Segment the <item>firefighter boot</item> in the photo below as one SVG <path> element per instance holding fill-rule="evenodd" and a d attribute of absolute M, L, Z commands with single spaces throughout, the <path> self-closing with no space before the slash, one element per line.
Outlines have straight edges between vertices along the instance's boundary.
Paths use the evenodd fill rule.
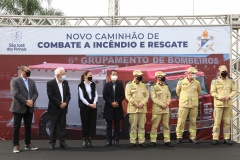
<path fill-rule="evenodd" d="M 136 145 L 137 144 L 131 143 L 127 146 L 130 148 L 132 148 L 136 146 Z"/>
<path fill-rule="evenodd" d="M 150 145 L 150 147 L 155 147 L 156 145 L 156 143 L 155 142 L 151 142 Z"/>
<path fill-rule="evenodd" d="M 229 139 L 225 139 L 224 142 L 225 144 L 232 145 L 233 144 L 231 140 Z"/>
<path fill-rule="evenodd" d="M 176 144 L 177 143 L 178 144 L 182 143 L 182 139 L 181 138 L 177 138 Z"/>
<path fill-rule="evenodd" d="M 191 139 L 189 140 L 191 143 L 198 144 L 200 144 L 198 143 L 200 142 L 195 139 Z"/>
<path fill-rule="evenodd" d="M 212 145 L 217 145 L 218 144 L 218 140 L 213 140 L 212 143 Z"/>
<path fill-rule="evenodd" d="M 139 143 L 139 147 L 147 148 L 147 145 L 145 143 L 141 143 L 140 145 Z"/>
<path fill-rule="evenodd" d="M 165 146 L 169 147 L 173 147 L 174 146 L 170 143 L 172 142 L 167 142 L 166 141 Z"/>

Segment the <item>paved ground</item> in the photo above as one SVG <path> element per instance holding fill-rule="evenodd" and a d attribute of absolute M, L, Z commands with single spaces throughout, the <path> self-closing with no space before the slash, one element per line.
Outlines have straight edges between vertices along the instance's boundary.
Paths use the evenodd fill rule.
<path fill-rule="evenodd" d="M 109 147 L 105 147 L 105 141 L 101 140 L 97 140 L 93 141 L 94 147 L 85 149 L 81 147 L 82 141 L 78 140 L 70 140 L 66 141 L 71 148 L 68 150 L 58 148 L 58 143 L 56 146 L 56 150 L 52 151 L 48 149 L 48 140 L 33 140 L 32 143 L 40 149 L 36 151 L 25 151 L 23 145 L 24 147 L 24 141 L 20 141 L 20 147 L 21 153 L 12 153 L 12 142 L 9 140 L 2 140 L 0 143 L 0 160 L 40 160 L 57 159 L 55 160 L 67 159 L 71 160 L 75 159 L 77 160 L 81 159 L 86 160 L 126 160 L 142 160 L 140 159 L 148 160 L 159 159 L 169 160 L 173 159 L 198 160 L 240 160 L 240 144 L 235 144 L 231 146 L 226 145 L 221 141 L 220 145 L 215 146 L 211 145 L 211 141 L 201 141 L 199 145 L 191 144 L 186 141 L 182 144 L 174 144 L 174 147 L 170 148 L 164 146 L 163 141 L 159 141 L 157 147 L 151 148 L 152 147 L 144 148 L 137 147 L 133 148 L 127 148 L 128 142 L 127 140 L 120 141 L 122 146 L 118 147 L 113 146 Z M 149 144 L 149 141 L 146 142 Z"/>

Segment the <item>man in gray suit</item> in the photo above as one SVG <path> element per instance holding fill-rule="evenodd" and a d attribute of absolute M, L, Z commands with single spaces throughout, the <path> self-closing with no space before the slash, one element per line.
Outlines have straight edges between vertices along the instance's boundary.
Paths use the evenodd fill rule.
<path fill-rule="evenodd" d="M 21 125 L 22 118 L 24 120 L 25 136 L 25 149 L 28 150 L 37 150 L 38 148 L 33 146 L 31 143 L 31 127 L 34 109 L 34 103 L 36 100 L 38 96 L 38 92 L 34 81 L 29 78 L 31 72 L 29 66 L 27 65 L 21 65 L 20 69 L 21 71 L 21 76 L 17 78 L 12 79 L 10 85 L 13 98 L 12 104 L 10 110 L 13 114 L 14 119 L 13 126 L 13 146 L 14 144 L 13 152 L 16 153 L 20 152 L 19 147 L 19 132 Z"/>

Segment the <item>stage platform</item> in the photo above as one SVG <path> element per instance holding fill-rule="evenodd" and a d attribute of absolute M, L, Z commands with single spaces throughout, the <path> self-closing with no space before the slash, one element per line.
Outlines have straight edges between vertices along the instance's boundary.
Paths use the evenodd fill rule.
<path fill-rule="evenodd" d="M 181 144 L 175 144 L 175 141 L 172 141 L 175 147 L 165 147 L 163 141 L 158 141 L 157 146 L 155 147 L 142 148 L 138 146 L 134 148 L 128 148 L 129 141 L 125 140 L 120 141 L 121 146 L 119 147 L 111 146 L 106 148 L 105 146 L 106 141 L 102 140 L 93 140 L 93 148 L 82 148 L 82 140 L 66 140 L 66 142 L 71 148 L 66 150 L 66 149 L 59 149 L 59 143 L 56 144 L 56 149 L 51 152 L 48 148 L 48 140 L 33 140 L 32 143 L 40 149 L 36 151 L 24 151 L 24 141 L 20 141 L 20 153 L 12 153 L 12 141 L 8 140 L 2 140 L 0 143 L 0 160 L 62 160 L 216 160 L 240 160 L 240 144 L 234 143 L 232 146 L 224 144 L 221 140 L 220 144 L 215 146 L 211 145 L 211 141 L 200 141 L 200 144 L 192 144 L 187 141 Z M 147 141 L 146 143 L 148 144 L 151 142 Z"/>

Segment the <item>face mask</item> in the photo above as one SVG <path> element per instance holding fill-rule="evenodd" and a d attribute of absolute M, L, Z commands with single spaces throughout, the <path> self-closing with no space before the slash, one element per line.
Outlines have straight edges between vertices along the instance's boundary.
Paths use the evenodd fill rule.
<path fill-rule="evenodd" d="M 92 77 L 88 77 L 88 80 L 91 81 L 92 81 Z"/>
<path fill-rule="evenodd" d="M 138 81 L 142 81 L 142 76 L 138 76 L 137 79 Z"/>
<path fill-rule="evenodd" d="M 160 80 L 161 81 L 165 82 L 163 81 L 165 81 L 165 77 L 161 77 Z"/>
<path fill-rule="evenodd" d="M 192 78 L 196 78 L 196 74 L 192 74 Z"/>
<path fill-rule="evenodd" d="M 62 83 L 65 79 L 66 81 L 66 75 L 62 75 L 61 78 Z"/>
<path fill-rule="evenodd" d="M 222 72 L 221 75 L 222 77 L 226 77 L 227 76 L 227 72 Z"/>
<path fill-rule="evenodd" d="M 116 81 L 118 77 L 119 76 L 114 75 L 112 77 L 111 75 L 111 80 Z"/>
<path fill-rule="evenodd" d="M 30 77 L 31 71 L 23 71 L 25 72 L 27 77 Z"/>

